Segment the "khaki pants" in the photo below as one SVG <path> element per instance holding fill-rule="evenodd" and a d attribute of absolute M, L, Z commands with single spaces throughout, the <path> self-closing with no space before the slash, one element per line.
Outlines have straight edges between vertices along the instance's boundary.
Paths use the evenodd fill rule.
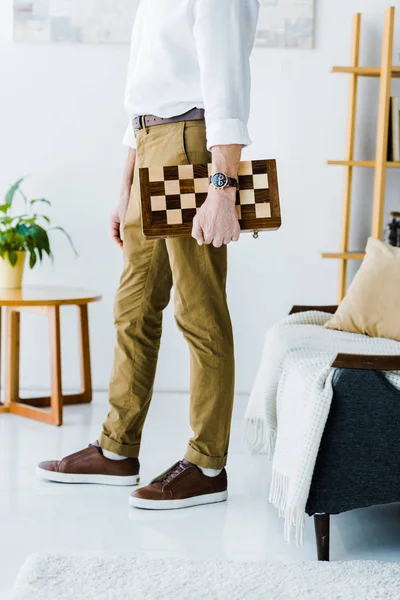
<path fill-rule="evenodd" d="M 232 329 L 226 298 L 227 246 L 217 249 L 210 245 L 199 246 L 193 238 L 171 239 L 151 241 L 143 238 L 141 227 L 140 202 L 138 170 L 140 166 L 170 166 L 182 164 L 203 164 L 210 161 L 210 155 L 206 148 L 205 126 L 203 121 L 192 121 L 155 126 L 139 131 L 137 137 L 137 158 L 131 196 L 124 231 L 124 268 L 116 298 L 114 314 L 117 337 L 114 365 L 110 386 L 110 410 L 99 441 L 102 448 L 127 457 L 135 457 L 139 455 L 142 430 L 152 396 L 162 328 L 162 314 L 170 299 L 171 289 L 174 285 L 174 306 L 176 322 L 188 343 L 190 352 L 191 386 L 190 420 L 193 431 L 185 457 L 189 461 L 206 468 L 222 468 L 226 463 L 229 440 L 234 388 L 234 358 Z"/>

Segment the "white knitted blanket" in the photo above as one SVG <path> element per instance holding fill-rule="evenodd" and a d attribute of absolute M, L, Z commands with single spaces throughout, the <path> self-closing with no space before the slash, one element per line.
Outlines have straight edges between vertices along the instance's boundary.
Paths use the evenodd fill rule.
<path fill-rule="evenodd" d="M 267 451 L 272 461 L 272 477 L 269 500 L 285 519 L 285 539 L 290 542 L 292 527 L 294 525 L 297 544 L 303 543 L 304 514 L 317 455 L 332 400 L 332 378 L 335 370 L 330 366 L 338 353 L 369 354 L 385 355 L 400 354 L 400 342 L 326 329 L 322 326 L 328 321 L 331 315 L 317 310 L 290 315 L 267 332 L 261 363 L 251 393 L 245 417 L 246 422 L 245 433 L 246 442 L 252 453 Z M 385 372 L 385 375 L 396 388 L 400 389 L 400 372 Z"/>

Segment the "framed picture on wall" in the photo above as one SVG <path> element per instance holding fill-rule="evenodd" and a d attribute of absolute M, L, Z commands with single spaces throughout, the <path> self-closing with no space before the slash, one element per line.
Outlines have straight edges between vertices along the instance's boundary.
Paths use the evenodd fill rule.
<path fill-rule="evenodd" d="M 126 44 L 130 42 L 131 31 L 139 0 L 14 0 L 14 40 L 18 42 L 104 43 Z M 309 49 L 313 47 L 314 37 L 314 0 L 260 0 L 260 16 L 255 45 L 265 47 L 280 47 Z"/>
<path fill-rule="evenodd" d="M 271 47 L 312 49 L 314 45 L 314 0 L 260 0 L 260 15 L 256 38 L 256 45 L 263 47 Z"/>
<path fill-rule="evenodd" d="M 18 42 L 48 42 L 71 43 L 95 43 L 122 44 L 129 43 L 133 24 L 139 0 L 14 0 L 14 40 Z"/>

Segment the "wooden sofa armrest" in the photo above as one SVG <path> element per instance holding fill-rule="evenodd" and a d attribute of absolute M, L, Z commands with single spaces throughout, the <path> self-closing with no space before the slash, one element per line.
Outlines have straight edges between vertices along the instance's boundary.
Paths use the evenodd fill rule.
<path fill-rule="evenodd" d="M 351 354 L 339 353 L 336 357 L 331 366 L 334 368 L 351 369 L 374 370 L 390 371 L 393 370 L 400 370 L 400 355 L 369 355 Z"/>
<path fill-rule="evenodd" d="M 333 314 L 335 313 L 338 307 L 337 305 L 318 306 L 306 305 L 297 305 L 293 306 L 289 314 L 293 314 L 312 310 L 325 312 Z"/>

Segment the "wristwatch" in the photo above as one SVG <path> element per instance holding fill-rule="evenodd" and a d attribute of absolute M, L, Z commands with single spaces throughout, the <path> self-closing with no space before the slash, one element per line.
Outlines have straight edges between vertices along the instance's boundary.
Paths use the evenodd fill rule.
<path fill-rule="evenodd" d="M 238 183 L 237 179 L 230 177 L 224 173 L 220 172 L 217 172 L 209 178 L 210 184 L 215 188 L 220 190 L 226 187 L 234 187 L 238 188 Z"/>

